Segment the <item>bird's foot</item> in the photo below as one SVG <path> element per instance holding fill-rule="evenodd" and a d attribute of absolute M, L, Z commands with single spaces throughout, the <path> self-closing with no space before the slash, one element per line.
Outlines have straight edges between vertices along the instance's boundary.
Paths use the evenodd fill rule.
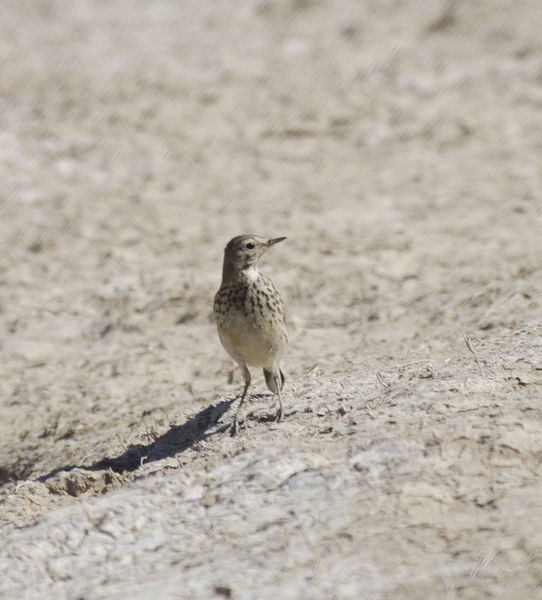
<path fill-rule="evenodd" d="M 235 416 L 231 424 L 230 429 L 230 435 L 235 438 L 238 434 L 239 427 L 238 420 L 237 416 Z"/>

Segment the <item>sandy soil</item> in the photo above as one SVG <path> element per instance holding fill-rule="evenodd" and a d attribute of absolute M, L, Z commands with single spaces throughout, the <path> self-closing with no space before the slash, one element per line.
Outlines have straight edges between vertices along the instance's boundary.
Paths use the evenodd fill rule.
<path fill-rule="evenodd" d="M 0 338 L 0 597 L 34 599 L 204 598 L 271 599 L 542 598 L 542 311 L 542 14 L 538 0 L 449 2 L 314 0 L 176 1 L 5 0 L 0 21 Z M 265 256 L 262 266 L 281 293 L 287 306 L 290 343 L 284 360 L 286 421 L 248 417 L 239 437 L 230 437 L 231 405 L 241 388 L 241 376 L 218 342 L 211 314 L 225 242 L 239 233 L 289 237 Z M 270 402 L 269 394 L 258 372 L 249 409 Z"/>

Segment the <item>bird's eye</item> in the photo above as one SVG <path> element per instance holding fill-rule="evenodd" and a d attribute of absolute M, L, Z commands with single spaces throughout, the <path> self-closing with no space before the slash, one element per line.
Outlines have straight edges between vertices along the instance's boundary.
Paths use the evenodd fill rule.
<path fill-rule="evenodd" d="M 250 242 L 248 243 L 247 243 L 245 247 L 248 249 L 254 249 L 255 245 L 254 243 Z"/>

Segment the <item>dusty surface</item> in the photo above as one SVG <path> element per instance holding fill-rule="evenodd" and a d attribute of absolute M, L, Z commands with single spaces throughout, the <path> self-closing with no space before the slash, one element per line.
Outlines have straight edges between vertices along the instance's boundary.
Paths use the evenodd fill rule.
<path fill-rule="evenodd" d="M 4 1 L 0 23 L 1 92 L 0 193 L 0 597 L 5 598 L 208 598 L 263 599 L 542 598 L 542 319 L 542 45 L 540 0 L 438 3 L 281 0 L 122 3 Z M 284 359 L 286 422 L 248 418 L 239 438 L 229 436 L 230 404 L 241 388 L 241 378 L 218 341 L 210 313 L 225 243 L 240 232 L 289 238 L 267 254 L 262 266 L 287 303 L 290 344 Z M 260 373 L 247 409 L 270 401 Z"/>

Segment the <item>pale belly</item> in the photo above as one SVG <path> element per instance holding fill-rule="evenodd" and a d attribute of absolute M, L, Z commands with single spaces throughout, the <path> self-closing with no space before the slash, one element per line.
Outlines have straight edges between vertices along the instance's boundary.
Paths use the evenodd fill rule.
<path fill-rule="evenodd" d="M 221 342 L 228 354 L 237 362 L 243 362 L 250 366 L 271 369 L 278 364 L 278 360 L 286 345 L 287 341 L 285 326 L 274 322 L 260 324 L 256 326 L 242 312 L 232 311 L 224 318 L 217 320 L 217 328 Z"/>

